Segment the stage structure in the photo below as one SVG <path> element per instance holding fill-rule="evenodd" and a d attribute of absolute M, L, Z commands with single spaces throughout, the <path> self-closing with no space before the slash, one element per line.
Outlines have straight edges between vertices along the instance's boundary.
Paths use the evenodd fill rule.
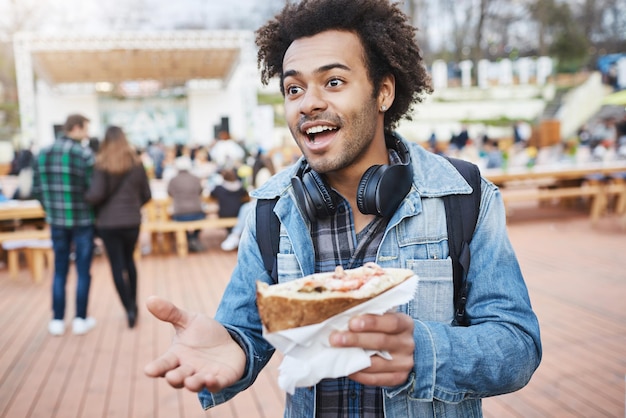
<path fill-rule="evenodd" d="M 188 101 L 189 137 L 212 135 L 213 125 L 225 116 L 230 118 L 231 124 L 241 130 L 240 135 L 246 135 L 249 116 L 254 112 L 259 77 L 257 71 L 252 31 L 216 31 L 126 32 L 106 34 L 67 34 L 57 35 L 23 32 L 14 35 L 14 46 L 23 144 L 43 145 L 52 140 L 51 126 L 63 121 L 68 112 L 82 112 L 92 120 L 92 127 L 101 132 L 99 100 L 103 95 L 120 99 L 148 93 L 158 98 L 158 90 L 182 91 Z M 63 103 L 63 97 L 69 92 L 72 98 Z"/>

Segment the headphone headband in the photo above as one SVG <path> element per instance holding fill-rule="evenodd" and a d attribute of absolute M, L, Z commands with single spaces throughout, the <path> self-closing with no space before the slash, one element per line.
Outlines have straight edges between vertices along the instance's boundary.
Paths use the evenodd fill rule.
<path fill-rule="evenodd" d="M 375 165 L 367 169 L 359 183 L 357 194 L 357 205 L 360 212 L 379 216 L 388 217 L 393 214 L 410 189 L 412 182 L 412 168 L 410 162 L 410 154 L 408 148 L 400 138 L 394 134 L 387 134 L 385 138 L 387 147 L 396 151 L 400 159 L 400 163 L 392 165 Z M 303 159 L 298 171 L 291 181 L 299 205 L 311 221 L 320 218 L 324 218 L 334 214 L 337 205 L 334 200 L 330 189 L 320 174 L 311 169 L 307 161 Z"/>

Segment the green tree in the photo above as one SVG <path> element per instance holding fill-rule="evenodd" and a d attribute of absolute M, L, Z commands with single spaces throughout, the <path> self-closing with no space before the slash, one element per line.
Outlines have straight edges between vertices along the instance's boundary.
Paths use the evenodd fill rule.
<path fill-rule="evenodd" d="M 554 39 L 549 48 L 550 55 L 557 58 L 558 62 L 557 67 L 557 72 L 577 72 L 587 62 L 589 54 L 589 42 L 584 32 L 584 29 L 576 23 L 567 4 L 561 4 L 555 11 L 554 24 Z"/>

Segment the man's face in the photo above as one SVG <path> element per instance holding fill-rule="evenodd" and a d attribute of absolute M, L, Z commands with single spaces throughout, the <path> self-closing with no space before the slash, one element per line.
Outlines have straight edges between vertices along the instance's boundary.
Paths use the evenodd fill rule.
<path fill-rule="evenodd" d="M 377 135 L 383 136 L 383 118 L 379 111 L 379 100 L 372 97 L 373 89 L 364 60 L 364 52 L 359 38 L 354 33 L 332 30 L 294 41 L 287 50 L 283 62 L 283 85 L 285 93 L 285 109 L 288 126 L 295 140 L 311 167 L 319 173 L 328 173 L 350 167 L 362 171 L 375 163 L 380 163 L 380 155 L 374 155 L 369 146 Z"/>

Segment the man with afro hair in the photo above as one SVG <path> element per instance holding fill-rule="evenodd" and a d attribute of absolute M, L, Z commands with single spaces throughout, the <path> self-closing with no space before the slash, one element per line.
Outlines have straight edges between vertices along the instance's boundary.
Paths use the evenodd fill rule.
<path fill-rule="evenodd" d="M 177 332 L 170 349 L 145 367 L 146 375 L 165 378 L 171 386 L 198 392 L 204 409 L 225 402 L 251 385 L 275 351 L 263 337 L 263 329 L 256 306 L 256 280 L 267 283 L 284 282 L 315 273 L 333 271 L 337 265 L 349 270 L 374 261 L 382 267 L 411 268 L 419 279 L 414 300 L 382 315 L 360 315 L 350 320 L 348 329 L 331 333 L 328 344 L 334 347 L 353 347 L 389 353 L 388 357 L 372 356 L 370 366 L 344 377 L 323 379 L 312 386 L 295 388 L 287 394 L 284 417 L 481 417 L 481 398 L 518 390 L 528 382 L 541 360 L 541 347 L 538 323 L 515 255 L 507 235 L 504 206 L 497 187 L 482 178 L 478 222 L 470 246 L 472 262 L 466 277 L 467 299 L 463 325 L 454 319 L 452 264 L 448 244 L 443 196 L 472 193 L 471 186 L 449 161 L 395 135 L 394 128 L 432 89 L 411 24 L 395 2 L 384 0 L 305 0 L 289 4 L 274 18 L 257 31 L 258 58 L 263 83 L 277 78 L 284 97 L 285 117 L 294 140 L 302 152 L 302 158 L 292 166 L 280 172 L 251 194 L 257 201 L 276 200 L 273 211 L 280 223 L 280 243 L 274 271 L 266 271 L 258 241 L 256 216 L 249 216 L 241 239 L 236 266 L 214 318 L 198 313 L 190 313 L 159 297 L 149 298 L 148 308 L 158 319 L 171 323 Z"/>

